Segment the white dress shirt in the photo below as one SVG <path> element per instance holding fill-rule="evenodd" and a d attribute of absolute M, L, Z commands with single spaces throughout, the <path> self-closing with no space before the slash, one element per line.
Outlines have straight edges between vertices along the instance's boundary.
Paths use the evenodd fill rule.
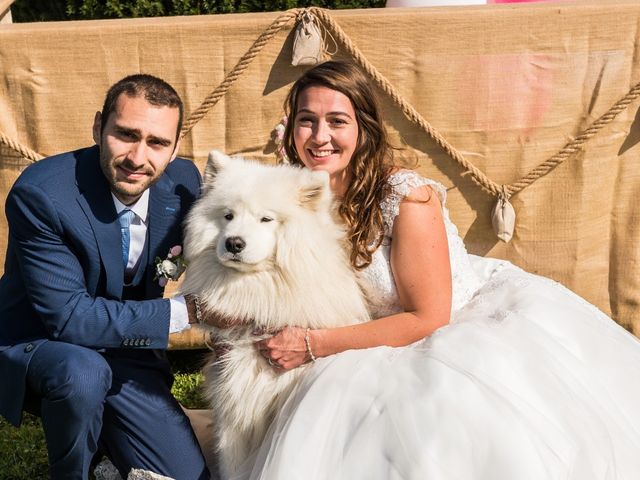
<path fill-rule="evenodd" d="M 137 270 L 139 261 L 143 251 L 146 240 L 148 213 L 149 192 L 148 188 L 137 201 L 131 205 L 125 205 L 121 202 L 112 194 L 113 201 L 118 215 L 123 210 L 129 208 L 135 215 L 130 226 L 130 235 L 129 256 L 127 265 L 124 272 L 128 275 L 133 276 Z M 184 296 L 177 296 L 169 299 L 170 303 L 170 326 L 169 333 L 173 333 L 185 330 L 189 328 L 188 315 Z"/>

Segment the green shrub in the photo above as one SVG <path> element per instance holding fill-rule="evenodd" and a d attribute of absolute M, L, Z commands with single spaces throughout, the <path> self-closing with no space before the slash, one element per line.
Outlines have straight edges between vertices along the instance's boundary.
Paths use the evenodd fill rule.
<path fill-rule="evenodd" d="M 204 364 L 206 351 L 187 351 L 169 351 L 168 356 L 174 375 L 175 380 L 172 389 L 172 393 L 181 404 L 187 408 L 206 408 L 207 404 L 202 391 L 203 376 L 201 370 Z"/>
<path fill-rule="evenodd" d="M 207 408 L 207 404 L 202 391 L 203 375 L 198 372 L 194 373 L 175 373 L 175 380 L 172 389 L 172 393 L 177 400 L 186 408 Z"/>
<path fill-rule="evenodd" d="M 268 2 L 256 0 L 52 0 L 45 2 L 38 0 L 16 0 L 12 6 L 13 22 L 28 22 L 35 21 L 146 17 L 230 13 L 238 13 L 288 10 L 288 9 L 314 6 L 331 9 L 377 8 L 385 6 L 385 0 L 276 0 Z"/>

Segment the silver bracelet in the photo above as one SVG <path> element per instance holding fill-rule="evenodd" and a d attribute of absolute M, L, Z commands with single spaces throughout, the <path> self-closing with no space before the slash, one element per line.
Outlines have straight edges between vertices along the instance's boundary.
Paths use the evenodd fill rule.
<path fill-rule="evenodd" d="M 196 321 L 199 325 L 203 323 L 202 319 L 202 315 L 199 296 L 197 295 L 192 295 L 192 296 L 194 300 L 195 311 Z"/>
<path fill-rule="evenodd" d="M 310 328 L 306 328 L 304 339 L 305 344 L 307 352 L 312 362 L 316 362 L 316 358 L 313 353 L 311 348 L 310 339 Z"/>

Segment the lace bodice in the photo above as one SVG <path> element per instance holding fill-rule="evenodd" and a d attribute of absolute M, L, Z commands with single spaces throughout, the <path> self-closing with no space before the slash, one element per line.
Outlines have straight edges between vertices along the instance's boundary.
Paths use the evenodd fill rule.
<path fill-rule="evenodd" d="M 452 310 L 454 311 L 466 304 L 480 285 L 480 281 L 472 268 L 463 242 L 459 235 L 456 227 L 451 221 L 445 204 L 446 198 L 446 190 L 442 185 L 434 181 L 423 177 L 412 171 L 406 170 L 400 170 L 389 177 L 388 181 L 391 186 L 391 191 L 381 204 L 384 223 L 384 236 L 382 244 L 373 255 L 371 264 L 362 271 L 362 278 L 373 318 L 378 318 L 403 311 L 399 301 L 389 257 L 392 240 L 393 223 L 399 212 L 399 206 L 403 199 L 414 189 L 428 184 L 438 196 L 443 208 L 443 216 L 446 228 L 452 272 Z"/>

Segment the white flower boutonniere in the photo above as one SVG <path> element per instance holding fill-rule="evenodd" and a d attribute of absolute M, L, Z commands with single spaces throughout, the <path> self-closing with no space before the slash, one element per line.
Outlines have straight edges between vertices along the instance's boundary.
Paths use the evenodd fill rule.
<path fill-rule="evenodd" d="M 185 270 L 187 265 L 182 254 L 182 248 L 179 244 L 170 248 L 166 259 L 161 259 L 160 257 L 156 257 L 155 261 L 156 267 L 156 274 L 153 280 L 158 280 L 161 287 L 165 287 L 169 280 L 177 281 Z"/>

